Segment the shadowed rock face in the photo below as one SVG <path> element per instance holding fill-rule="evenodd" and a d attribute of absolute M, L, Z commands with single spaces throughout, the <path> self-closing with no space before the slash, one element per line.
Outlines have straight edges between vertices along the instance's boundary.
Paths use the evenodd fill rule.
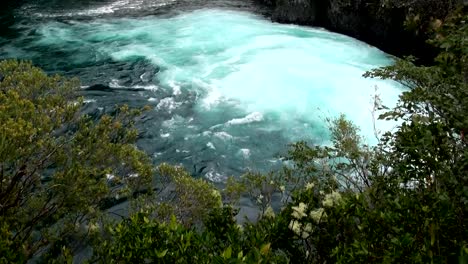
<path fill-rule="evenodd" d="M 374 3 L 369 3 L 369 1 L 357 0 L 353 1 L 337 0 L 329 0 L 327 8 L 323 11 L 326 15 L 326 21 L 322 21 L 324 26 L 331 29 L 360 39 L 398 56 L 413 54 L 417 51 L 413 47 L 422 48 L 419 44 L 423 44 L 423 39 L 419 40 L 416 36 L 405 30 L 404 23 L 406 16 L 404 8 L 397 7 L 389 8 L 383 8 L 379 0 Z"/>
<path fill-rule="evenodd" d="M 305 0 L 278 0 L 277 5 L 275 11 L 272 15 L 272 20 L 279 22 L 293 23 L 300 24 L 313 24 L 316 19 L 316 5 L 315 1 Z"/>
<path fill-rule="evenodd" d="M 463 0 L 418 0 L 410 2 L 405 0 L 300 0 L 266 0 L 261 0 L 264 4 L 273 6 L 272 20 L 278 22 L 321 26 L 336 32 L 343 33 L 367 42 L 397 56 L 412 55 L 421 58 L 423 62 L 430 62 L 435 53 L 426 43 L 428 26 L 433 18 L 443 18 L 459 4 L 463 4 Z M 418 15 L 417 19 L 421 28 L 408 31 L 404 22 L 412 15 Z"/>

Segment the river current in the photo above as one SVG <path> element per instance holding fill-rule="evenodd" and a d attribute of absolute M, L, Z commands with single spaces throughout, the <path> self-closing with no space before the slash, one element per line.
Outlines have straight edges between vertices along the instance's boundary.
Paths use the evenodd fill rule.
<path fill-rule="evenodd" d="M 352 38 L 321 29 L 273 23 L 265 16 L 266 10 L 249 1 L 120 0 L 116 1 L 45 1 L 26 1 L 2 18 L 0 41 L 0 58 L 13 58 L 28 59 L 48 72 L 80 77 L 82 84 L 82 93 L 86 100 L 85 113 L 95 116 L 112 111 L 114 105 L 127 104 L 134 108 L 148 105 L 152 108 L 137 123 L 140 133 L 138 146 L 149 154 L 156 164 L 162 162 L 184 165 L 193 176 L 221 182 L 229 175 L 239 175 L 249 170 L 266 171 L 279 167 L 290 143 L 303 139 L 313 144 L 328 144 L 328 135 L 324 119 L 343 113 L 358 125 L 369 144 L 375 143 L 371 111 L 372 107 L 371 97 L 377 92 L 385 104 L 391 106 L 395 103 L 401 90 L 395 83 L 361 77 L 365 71 L 392 63 L 392 58 L 378 49 Z M 391 124 L 378 123 L 379 130 L 391 129 Z"/>

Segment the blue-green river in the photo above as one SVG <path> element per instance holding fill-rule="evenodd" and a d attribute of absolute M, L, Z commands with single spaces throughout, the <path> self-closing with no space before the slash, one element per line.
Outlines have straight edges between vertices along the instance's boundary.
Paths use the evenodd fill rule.
<path fill-rule="evenodd" d="M 121 1 L 52 1 L 29 1 L 14 10 L 14 21 L 0 34 L 0 58 L 18 58 L 29 59 L 49 72 L 80 77 L 86 102 L 85 112 L 96 116 L 109 111 L 117 104 L 128 104 L 133 107 L 148 105 L 152 108 L 137 122 L 141 133 L 137 144 L 152 157 L 155 163 L 166 162 L 183 165 L 195 176 L 219 182 L 231 175 L 239 175 L 249 170 L 265 171 L 281 166 L 281 156 L 285 154 L 289 143 L 300 140 L 306 140 L 315 144 L 328 144 L 328 136 L 324 119 L 344 113 L 359 126 L 370 144 L 374 143 L 371 98 L 377 91 L 385 105 L 394 105 L 401 91 L 395 83 L 361 77 L 366 70 L 392 63 L 391 57 L 378 49 L 352 38 L 317 28 L 272 23 L 264 16 L 261 8 L 247 1 L 128 1 Z M 391 129 L 391 124 L 377 123 L 379 130 Z"/>

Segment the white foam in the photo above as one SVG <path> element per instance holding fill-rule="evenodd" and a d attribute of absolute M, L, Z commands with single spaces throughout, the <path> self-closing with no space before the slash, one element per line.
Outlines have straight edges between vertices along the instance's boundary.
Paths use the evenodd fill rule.
<path fill-rule="evenodd" d="M 134 85 L 136 86 L 132 86 L 131 88 L 138 89 L 142 89 L 154 91 L 158 90 L 159 87 L 156 85 Z"/>
<path fill-rule="evenodd" d="M 146 73 L 141 74 L 139 78 L 140 78 L 141 81 L 145 82 L 149 82 L 151 80 L 151 76 L 152 74 L 148 72 L 144 72 Z"/>
<path fill-rule="evenodd" d="M 156 85 L 151 84 L 145 85 L 136 85 L 129 87 L 121 85 L 120 84 L 118 79 L 111 79 L 111 80 L 109 83 L 109 87 L 111 88 L 118 89 L 125 88 L 138 89 L 142 89 L 154 91 L 158 90 L 158 86 Z"/>
<path fill-rule="evenodd" d="M 216 86 L 204 84 L 200 86 L 203 87 L 208 91 L 207 95 L 203 98 L 202 102 L 202 106 L 206 109 L 209 109 L 216 106 L 221 102 L 223 97 L 220 91 Z"/>
<path fill-rule="evenodd" d="M 214 135 L 215 136 L 223 140 L 232 140 L 234 137 L 228 133 L 223 131 L 219 132 L 215 132 Z"/>
<path fill-rule="evenodd" d="M 181 94 L 181 89 L 180 85 L 176 84 L 174 81 L 169 81 L 168 84 L 173 90 L 173 95 L 176 96 Z"/>
<path fill-rule="evenodd" d="M 216 149 L 213 143 L 211 142 L 209 142 L 205 145 L 208 147 L 214 150 Z"/>
<path fill-rule="evenodd" d="M 205 175 L 205 179 L 206 177 L 209 181 L 216 182 L 224 182 L 225 178 L 223 175 L 213 170 L 209 170 Z"/>
<path fill-rule="evenodd" d="M 165 153 L 162 152 L 157 152 L 153 154 L 154 155 L 152 156 L 156 158 L 159 157 Z"/>
<path fill-rule="evenodd" d="M 111 79 L 110 84 L 109 82 L 109 87 L 114 88 L 125 88 L 125 87 L 120 85 L 118 80 L 116 79 Z"/>
<path fill-rule="evenodd" d="M 170 113 L 174 110 L 178 108 L 181 104 L 180 102 L 175 102 L 173 97 L 168 97 L 161 100 L 160 101 L 157 105 L 156 108 L 160 110 L 164 110 Z"/>
<path fill-rule="evenodd" d="M 165 134 L 161 134 L 160 137 L 163 138 L 168 138 L 170 135 L 170 133 L 163 133 Z"/>
<path fill-rule="evenodd" d="M 182 117 L 178 115 L 173 115 L 170 119 L 162 121 L 162 125 L 165 127 L 169 128 L 173 128 L 180 124 L 184 123 L 185 119 Z"/>
<path fill-rule="evenodd" d="M 119 11 L 132 10 L 148 9 L 161 7 L 171 4 L 177 0 L 154 1 L 156 0 L 119 0 L 106 5 L 92 7 L 87 9 L 77 10 L 73 10 L 69 12 L 62 12 L 58 13 L 50 12 L 46 13 L 42 12 L 34 12 L 33 15 L 37 17 L 48 17 L 52 18 L 61 17 L 92 16 L 96 16 L 103 15 L 112 14 Z M 30 5 L 23 8 L 23 10 L 28 11 L 34 9 L 35 5 Z"/>
<path fill-rule="evenodd" d="M 249 158 L 251 153 L 250 149 L 243 148 L 239 150 L 239 153 L 245 158 Z"/>
<path fill-rule="evenodd" d="M 259 122 L 263 120 L 263 114 L 259 112 L 254 112 L 242 118 L 237 118 L 230 120 L 225 124 L 230 125 L 238 125 L 251 123 L 255 122 Z"/>
<path fill-rule="evenodd" d="M 212 132 L 210 131 L 204 131 L 203 133 L 202 131 L 202 136 L 211 136 L 212 134 Z"/>

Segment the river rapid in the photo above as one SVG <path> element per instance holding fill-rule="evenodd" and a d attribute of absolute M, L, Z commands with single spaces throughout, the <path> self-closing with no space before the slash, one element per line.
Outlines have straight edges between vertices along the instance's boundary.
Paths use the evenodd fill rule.
<path fill-rule="evenodd" d="M 365 71 L 392 63 L 391 56 L 358 40 L 322 29 L 273 23 L 265 15 L 269 11 L 252 2 L 235 0 L 190 1 L 184 0 L 45 1 L 26 1 L 1 17 L 0 58 L 28 59 L 48 72 L 80 77 L 82 84 L 82 93 L 86 100 L 85 113 L 95 116 L 111 112 L 115 105 L 127 104 L 134 108 L 149 105 L 151 109 L 137 123 L 140 133 L 138 146 L 149 154 L 156 164 L 163 162 L 183 165 L 195 177 L 202 177 L 215 182 L 223 182 L 228 175 L 237 176 L 250 170 L 263 172 L 280 167 L 289 143 L 304 139 L 313 144 L 329 144 L 329 139 L 324 119 L 343 113 L 358 125 L 369 144 L 375 143 L 371 111 L 372 107 L 371 97 L 377 92 L 386 105 L 394 105 L 401 90 L 395 83 L 361 77 Z M 391 129 L 391 124 L 377 123 L 380 130 Z"/>

